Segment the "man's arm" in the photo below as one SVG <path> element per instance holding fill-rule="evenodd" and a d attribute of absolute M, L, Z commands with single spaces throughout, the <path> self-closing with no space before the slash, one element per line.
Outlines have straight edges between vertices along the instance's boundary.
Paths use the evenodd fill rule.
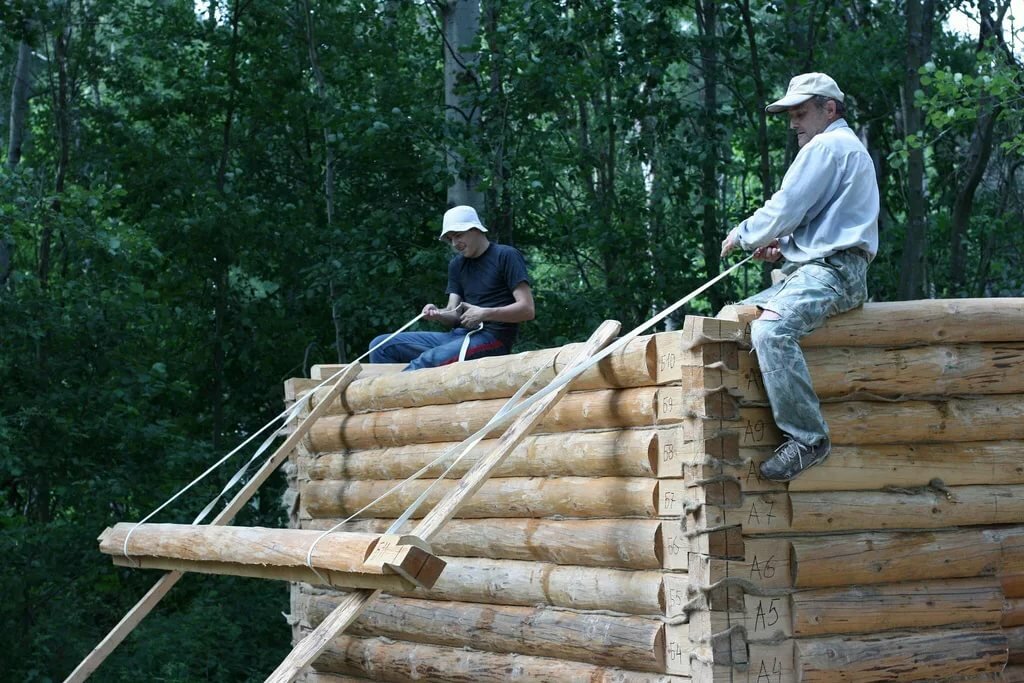
<path fill-rule="evenodd" d="M 448 303 L 445 309 L 438 309 L 435 304 L 430 303 L 424 306 L 422 313 L 425 319 L 436 321 L 449 328 L 454 328 L 459 324 L 462 308 L 461 304 L 462 300 L 460 296 L 456 294 L 450 294 Z"/>
<path fill-rule="evenodd" d="M 473 329 L 485 321 L 516 323 L 532 320 L 535 316 L 534 302 L 530 285 L 525 281 L 518 284 L 513 290 L 514 303 L 499 307 L 487 308 L 465 304 L 462 310 L 461 325 L 466 328 Z"/>

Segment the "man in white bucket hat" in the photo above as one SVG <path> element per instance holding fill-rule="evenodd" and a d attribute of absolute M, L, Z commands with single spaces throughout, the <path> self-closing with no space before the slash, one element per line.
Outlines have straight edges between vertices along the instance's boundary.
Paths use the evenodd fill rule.
<path fill-rule="evenodd" d="M 490 242 L 475 209 L 469 206 L 455 206 L 444 214 L 439 240 L 449 243 L 456 254 L 449 264 L 447 290 L 448 304 L 444 309 L 427 303 L 421 311 L 425 319 L 437 321 L 452 329 L 448 332 L 402 332 L 371 354 L 370 361 L 374 363 L 409 363 L 405 370 L 440 366 L 460 360 L 508 354 L 517 337 L 519 323 L 534 319 L 534 305 L 526 263 L 521 253 L 513 247 Z M 380 335 L 370 343 L 371 348 L 385 339 L 387 335 Z"/>
<path fill-rule="evenodd" d="M 785 280 L 741 303 L 757 305 L 762 312 L 751 325 L 751 335 L 775 421 L 787 438 L 771 458 L 759 466 L 763 478 L 786 482 L 827 457 L 831 448 L 829 433 L 799 342 L 802 337 L 822 325 L 828 317 L 860 306 L 867 298 L 866 271 L 878 248 L 879 193 L 873 163 L 866 149 L 845 121 L 845 96 L 833 79 L 822 73 L 806 73 L 792 78 L 785 96 L 765 107 L 769 113 L 787 113 L 800 148 L 779 189 L 763 206 L 729 233 L 722 246 L 722 257 L 737 247 L 754 252 L 755 258 L 773 262 L 784 259 Z"/>

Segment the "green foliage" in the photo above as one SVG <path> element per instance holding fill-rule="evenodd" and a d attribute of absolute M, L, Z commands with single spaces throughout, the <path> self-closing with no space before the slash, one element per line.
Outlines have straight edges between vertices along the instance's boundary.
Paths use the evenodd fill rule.
<path fill-rule="evenodd" d="M 977 295 L 1021 295 L 1021 158 L 1024 142 L 1019 59 L 940 31 L 916 101 L 927 114 L 926 131 L 908 140 L 902 132 L 900 91 L 906 40 L 900 3 L 751 2 L 758 58 L 752 56 L 739 2 L 718 3 L 715 34 L 704 36 L 698 9 L 709 4 L 666 0 L 607 0 L 563 3 L 483 0 L 477 75 L 460 86 L 482 112 L 478 129 L 446 122 L 439 29 L 432 2 L 212 3 L 171 0 L 97 0 L 87 3 L 16 2 L 3 5 L 0 86 L 8 103 L 20 40 L 35 51 L 22 160 L 0 170 L 0 528 L 3 647 L 0 668 L 10 680 L 61 680 L 156 579 L 149 573 L 114 568 L 96 552 L 95 538 L 107 525 L 144 517 L 281 409 L 281 382 L 317 363 L 356 358 L 376 334 L 396 329 L 429 302 L 443 303 L 448 249 L 436 239 L 450 181 L 446 155 L 458 152 L 488 198 L 481 211 L 496 238 L 523 250 L 532 268 L 538 317 L 522 328 L 521 349 L 580 341 L 604 318 L 617 318 L 630 328 L 698 286 L 721 268 L 703 222 L 708 207 L 722 236 L 776 188 L 795 150 L 783 117 L 768 117 L 765 140 L 760 139 L 755 71 L 773 98 L 796 71 L 827 70 L 850 95 L 850 119 L 878 160 L 883 197 L 882 246 L 870 274 L 874 298 L 890 299 L 896 291 L 907 204 L 902 161 L 911 146 L 925 149 L 931 209 L 927 260 L 932 292 Z M 283 656 L 290 640 L 284 584 L 189 576 L 103 667 L 95 680 L 261 680 Z M 959 286 L 949 283 L 947 254 L 960 170 L 982 104 L 998 112 L 994 150 L 963 236 L 967 276 Z M 159 521 L 189 522 L 239 465 L 236 460 L 159 516 Z M 244 511 L 242 524 L 284 525 L 279 478 Z M 724 301 L 757 291 L 763 274 L 751 267 L 717 291 Z M 718 69 L 717 106 L 706 111 L 703 47 Z M 704 296 L 686 312 L 713 313 L 713 300 Z M 759 173 L 766 142 L 769 181 Z"/>

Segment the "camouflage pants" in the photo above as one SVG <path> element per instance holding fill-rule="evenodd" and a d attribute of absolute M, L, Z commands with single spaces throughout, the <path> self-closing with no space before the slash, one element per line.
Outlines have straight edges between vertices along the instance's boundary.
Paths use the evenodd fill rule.
<path fill-rule="evenodd" d="M 802 264 L 788 264 L 782 269 L 789 274 L 785 280 L 741 302 L 776 312 L 781 318 L 777 320 L 755 320 L 751 326 L 752 343 L 757 355 L 765 388 L 776 424 L 782 432 L 803 444 L 814 445 L 829 434 L 799 341 L 803 337 L 824 324 L 827 318 L 860 306 L 867 298 L 866 274 L 868 265 L 867 256 L 858 250 L 849 250 Z"/>

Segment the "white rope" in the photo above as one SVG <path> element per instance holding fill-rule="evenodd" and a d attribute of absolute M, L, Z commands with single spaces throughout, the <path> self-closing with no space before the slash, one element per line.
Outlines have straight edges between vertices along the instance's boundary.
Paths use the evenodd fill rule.
<path fill-rule="evenodd" d="M 482 428 L 406 479 L 399 482 L 362 508 L 315 539 L 307 555 L 307 566 L 326 584 L 331 585 L 312 565 L 312 550 L 322 539 L 406 484 L 419 478 L 432 466 L 442 461 L 457 449 L 463 448 L 460 459 L 491 431 L 506 424 L 535 404 L 572 381 L 588 369 L 625 346 L 647 329 L 657 324 L 696 297 L 752 259 L 751 254 L 620 338 L 587 360 L 557 376 L 544 388 L 526 400 L 517 401 L 539 374 L 535 374 Z M 385 533 L 394 533 L 401 524 L 397 519 Z M 403 524 L 410 517 L 412 512 L 407 510 L 400 519 Z M 425 497 L 422 493 L 412 506 L 418 506 Z"/>
<path fill-rule="evenodd" d="M 292 405 L 270 420 L 231 451 L 133 526 L 126 535 L 122 550 L 126 559 L 133 561 L 127 549 L 130 538 L 136 529 L 160 512 L 218 468 L 267 429 L 280 420 L 286 425 L 299 414 L 317 391 L 336 380 L 346 370 L 342 368 L 319 384 Z M 277 436 L 278 430 L 274 429 L 253 455 L 239 470 L 193 521 L 190 525 L 198 525 L 209 513 L 220 499 L 236 484 L 241 480 L 249 466 L 265 452 Z M 423 318 L 422 312 L 352 362 L 357 363 Z M 135 562 L 136 567 L 140 567 L 141 563 Z"/>

